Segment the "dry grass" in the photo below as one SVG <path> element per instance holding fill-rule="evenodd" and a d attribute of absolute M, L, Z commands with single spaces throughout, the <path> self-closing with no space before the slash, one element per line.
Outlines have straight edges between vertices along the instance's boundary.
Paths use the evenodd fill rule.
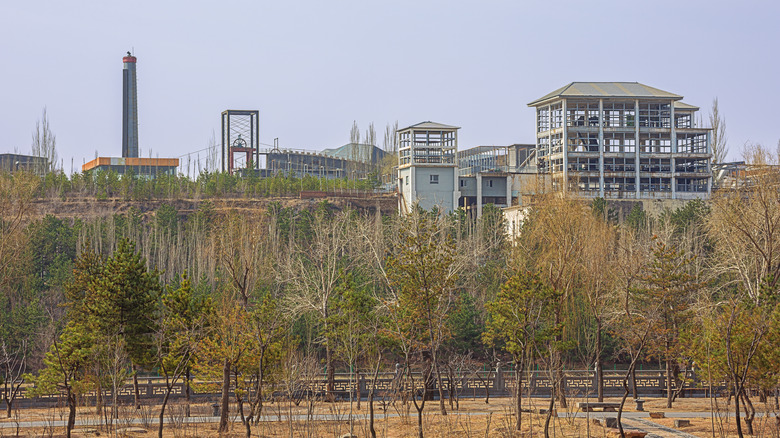
<path fill-rule="evenodd" d="M 501 438 L 543 436 L 545 415 L 523 412 L 524 429 L 522 434 L 514 431 L 515 417 L 511 410 L 512 399 L 494 399 L 488 405 L 481 399 L 460 400 L 459 410 L 448 409 L 448 416 L 441 416 L 437 402 L 427 402 L 423 418 L 425 436 L 434 438 L 485 437 Z M 358 437 L 369 437 L 367 404 L 363 403 L 362 410 L 352 410 L 357 418 L 349 425 L 349 403 L 328 403 L 316 402 L 309 406 L 296 406 L 285 403 L 267 404 L 263 414 L 267 419 L 252 426 L 252 437 L 339 437 L 352 431 Z M 417 415 L 413 406 L 398 402 L 383 409 L 380 403 L 375 404 L 377 417 L 375 428 L 379 438 L 404 438 L 417 436 Z M 52 420 L 66 420 L 66 409 L 18 409 L 12 419 L 1 419 L 0 423 L 13 426 L 17 421 L 44 421 L 48 425 L 41 427 L 16 429 L 15 427 L 0 429 L 0 436 L 47 437 L 64 436 L 64 427 L 50 427 Z M 165 437 L 218 437 L 215 423 L 185 423 L 184 409 L 182 405 L 172 404 L 166 415 Z M 588 424 L 584 418 L 553 418 L 550 435 L 557 437 L 601 437 L 616 436 L 616 431 L 592 423 Z M 687 433 L 702 437 L 736 437 L 734 418 L 725 417 L 726 399 L 719 399 L 721 413 L 715 420 L 716 427 L 713 435 L 711 417 L 689 418 L 692 425 L 681 430 Z M 150 406 L 139 411 L 126 407 L 121 408 L 114 428 L 139 427 L 146 429 L 146 433 L 126 433 L 125 436 L 156 436 L 156 406 Z M 673 409 L 665 409 L 665 399 L 646 399 L 645 407 L 646 411 L 681 412 L 709 412 L 709 399 L 684 399 L 676 401 Z M 94 412 L 94 408 L 79 408 L 77 419 L 89 421 L 87 425 L 77 426 L 75 436 L 88 437 L 103 436 L 124 436 L 110 432 Z M 779 437 L 771 404 L 762 404 L 756 407 L 769 416 L 755 419 L 756 437 Z M 329 420 L 290 421 L 288 415 L 329 415 Z M 209 404 L 192 405 L 192 416 L 196 418 L 211 414 Z M 231 433 L 222 436 L 245 437 L 245 428 L 239 421 L 232 424 Z M 546 399 L 532 399 L 529 408 L 536 410 L 547 406 Z M 672 429 L 675 417 L 651 420 Z M 569 413 L 575 411 L 577 399 L 570 399 Z M 130 424 L 131 417 L 147 424 Z M 627 403 L 627 412 L 633 412 L 633 403 Z M 388 418 L 380 418 L 386 413 Z"/>

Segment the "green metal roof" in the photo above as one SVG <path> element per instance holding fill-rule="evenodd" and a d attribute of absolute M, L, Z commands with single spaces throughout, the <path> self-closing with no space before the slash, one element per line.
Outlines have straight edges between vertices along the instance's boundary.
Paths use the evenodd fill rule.
<path fill-rule="evenodd" d="M 338 148 L 323 149 L 320 153 L 323 155 L 341 159 L 363 161 L 368 158 L 370 162 L 379 163 L 387 152 L 373 145 L 367 144 L 361 144 L 349 143 Z"/>
<path fill-rule="evenodd" d="M 582 97 L 605 98 L 656 98 L 677 100 L 682 99 L 682 96 L 665 91 L 636 82 L 572 82 L 528 104 L 528 106 L 536 106 L 547 101 L 560 98 L 575 98 Z"/>

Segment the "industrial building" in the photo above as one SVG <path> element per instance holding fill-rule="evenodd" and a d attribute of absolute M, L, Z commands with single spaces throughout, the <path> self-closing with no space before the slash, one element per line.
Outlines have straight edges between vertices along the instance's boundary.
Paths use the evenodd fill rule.
<path fill-rule="evenodd" d="M 529 103 L 536 111 L 536 143 L 532 145 L 480 146 L 458 152 L 458 127 L 427 121 L 397 131 L 399 212 L 408 212 L 414 204 L 426 209 L 436 207 L 447 213 L 459 207 L 481 215 L 483 206 L 489 203 L 505 208 L 520 205 L 522 196 L 553 190 L 566 192 L 574 197 L 640 200 L 674 200 L 709 199 L 712 188 L 710 129 L 696 126 L 695 115 L 698 107 L 681 102 L 682 96 L 637 83 L 623 82 L 574 82 Z"/>
<path fill-rule="evenodd" d="M 426 121 L 399 130 L 396 134 L 398 148 L 398 187 L 400 212 L 408 213 L 415 204 L 428 211 L 436 207 L 450 213 L 458 204 L 460 194 L 459 187 L 457 156 L 457 133 L 459 127 Z"/>
<path fill-rule="evenodd" d="M 386 154 L 382 149 L 372 145 L 351 143 L 335 149 L 326 149 L 320 152 L 278 148 L 267 150 L 261 152 L 265 159 L 265 167 L 260 174 L 264 176 L 272 176 L 278 174 L 290 175 L 298 177 L 309 176 L 331 179 L 337 178 L 358 179 L 365 179 L 372 173 L 377 172 L 382 159 Z"/>
<path fill-rule="evenodd" d="M 122 116 L 122 157 L 97 157 L 93 160 L 82 165 L 82 172 L 113 171 L 122 175 L 130 173 L 137 176 L 151 178 L 164 174 L 175 175 L 179 164 L 179 158 L 139 158 L 138 126 L 137 91 L 137 83 L 136 70 L 137 58 L 127 51 L 127 56 L 123 57 L 122 84 L 123 89 Z"/>
<path fill-rule="evenodd" d="M 528 184 L 528 177 L 535 177 L 534 145 L 481 146 L 458 152 L 458 127 L 430 121 L 426 121 L 402 129 L 397 132 L 398 156 L 398 177 L 399 211 L 406 214 L 415 205 L 427 210 L 435 208 L 448 213 L 459 207 L 481 216 L 483 205 L 492 204 L 502 207 L 511 206 L 519 194 L 520 187 Z"/>
<path fill-rule="evenodd" d="M 44 157 L 8 153 L 0 154 L 0 172 L 9 172 L 11 173 L 21 171 L 30 172 L 42 176 L 44 176 L 49 166 L 48 160 Z"/>
<path fill-rule="evenodd" d="M 477 217 L 481 216 L 484 205 L 492 204 L 502 208 L 510 207 L 519 203 L 519 198 L 522 192 L 529 193 L 538 185 L 537 177 L 534 145 L 526 144 L 514 144 L 507 146 L 479 146 L 458 152 L 459 178 L 459 198 L 458 207 L 475 212 Z"/>
<path fill-rule="evenodd" d="M 712 188 L 710 129 L 695 126 L 695 112 L 700 108 L 681 102 L 682 96 L 634 82 L 573 82 L 528 104 L 536 110 L 536 155 L 538 172 L 550 175 L 553 188 L 578 196 L 614 199 L 683 199 L 708 198 Z"/>
<path fill-rule="evenodd" d="M 259 110 L 224 110 L 222 114 L 222 172 L 243 174 L 251 172 L 260 177 L 272 177 L 280 174 L 297 177 L 308 176 L 331 179 L 340 178 L 363 179 L 376 170 L 386 154 L 383 150 L 373 145 L 351 143 L 335 149 L 326 149 L 320 152 L 278 147 L 278 139 L 275 138 L 273 147 L 265 149 L 259 148 Z"/>
<path fill-rule="evenodd" d="M 99 157 L 86 163 L 82 167 L 82 171 L 111 171 L 121 175 L 130 174 L 143 177 L 152 178 L 162 175 L 176 175 L 179 163 L 179 160 L 175 158 L 145 158 L 123 157 Z"/>

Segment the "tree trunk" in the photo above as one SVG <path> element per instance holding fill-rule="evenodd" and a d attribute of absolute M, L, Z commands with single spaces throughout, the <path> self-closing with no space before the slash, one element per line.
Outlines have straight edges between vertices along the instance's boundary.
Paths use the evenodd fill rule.
<path fill-rule="evenodd" d="M 376 385 L 376 381 L 378 377 L 379 368 L 381 361 L 381 349 L 378 356 L 377 365 L 374 372 L 368 396 L 369 408 L 369 427 L 371 438 L 376 438 L 376 432 L 374 426 L 374 396 Z"/>
<path fill-rule="evenodd" d="M 357 379 L 355 380 L 357 383 L 357 389 L 356 387 L 355 391 L 357 394 L 357 409 L 359 412 L 360 408 L 360 400 L 363 396 L 362 391 L 361 393 L 360 388 L 362 386 L 360 383 L 360 370 L 357 370 Z"/>
<path fill-rule="evenodd" d="M 422 417 L 422 409 L 418 410 L 418 438 L 424 438 L 423 430 Z"/>
<path fill-rule="evenodd" d="M 671 359 L 666 359 L 666 378 L 667 400 L 667 408 L 672 408 L 673 394 L 672 382 L 673 376 L 672 367 L 672 363 Z"/>
<path fill-rule="evenodd" d="M 407 366 L 407 376 L 411 381 L 411 398 L 417 412 L 418 434 L 418 438 L 424 438 L 423 423 L 423 412 L 426 400 L 426 395 L 427 391 L 425 387 L 425 382 L 429 380 L 430 374 L 430 371 L 427 376 L 423 376 L 423 393 L 420 402 L 417 401 L 417 388 L 410 370 Z"/>
<path fill-rule="evenodd" d="M 744 438 L 741 425 L 740 407 L 739 398 L 739 394 L 736 392 L 739 390 L 739 386 L 736 380 L 736 375 L 734 375 L 735 397 L 734 395 L 735 416 L 735 420 L 737 431 L 739 438 Z"/>
<path fill-rule="evenodd" d="M 747 391 L 743 389 L 742 393 L 743 399 L 743 404 L 745 411 L 745 417 L 744 417 L 747 430 L 749 435 L 754 435 L 753 425 L 753 421 L 755 417 L 755 409 L 750 399 Z"/>
<path fill-rule="evenodd" d="M 190 411 L 191 396 L 190 389 L 190 375 L 191 371 L 189 365 L 185 372 L 185 379 L 184 383 L 185 387 L 185 416 L 189 418 L 191 414 Z"/>
<path fill-rule="evenodd" d="M 140 409 L 140 397 L 138 381 L 137 374 L 138 370 L 136 365 L 134 364 L 132 365 L 133 375 L 134 403 L 136 409 Z"/>
<path fill-rule="evenodd" d="M 555 371 L 556 377 L 555 381 L 556 391 L 560 407 L 563 409 L 567 409 L 567 401 L 565 391 L 564 389 L 565 385 L 565 377 L 563 369 L 561 368 L 559 363 L 557 371 Z M 555 353 L 559 355 L 561 353 Z"/>
<path fill-rule="evenodd" d="M 69 410 L 67 423 L 66 428 L 66 437 L 71 438 L 71 433 L 75 425 L 76 409 L 76 396 L 73 392 L 69 385 L 67 391 L 67 402 Z"/>
<path fill-rule="evenodd" d="M 164 418 L 164 414 L 170 394 L 172 390 L 172 385 L 168 384 L 166 386 L 166 392 L 164 397 L 162 403 L 160 411 L 159 416 L 158 438 L 163 438 Z"/>
<path fill-rule="evenodd" d="M 96 392 L 95 414 L 99 416 L 101 414 L 103 406 L 103 401 L 102 386 L 100 382 L 100 378 L 98 375 L 98 380 Z"/>
<path fill-rule="evenodd" d="M 596 368 L 597 388 L 597 392 L 598 402 L 603 402 L 604 397 L 603 370 L 603 365 L 601 361 L 602 341 L 601 330 L 601 320 L 597 319 L 596 345 L 595 360 Z"/>
<path fill-rule="evenodd" d="M 490 394 L 490 383 L 492 371 L 492 367 L 491 369 L 489 366 L 487 375 L 486 380 L 479 379 L 484 383 L 485 391 L 486 395 L 485 396 L 485 404 L 489 404 Z M 478 371 L 474 374 L 478 377 L 479 377 Z"/>
<path fill-rule="evenodd" d="M 229 412 L 229 398 L 230 376 L 230 370 L 231 368 L 229 359 L 225 359 L 223 367 L 223 377 L 222 388 L 220 422 L 218 431 L 221 433 L 227 432 L 228 428 Z"/>
<path fill-rule="evenodd" d="M 259 421 L 260 417 L 262 413 L 263 405 L 263 368 L 262 366 L 264 353 L 261 353 L 260 360 L 260 365 L 256 397 L 257 399 L 256 421 Z"/>
<path fill-rule="evenodd" d="M 629 377 L 633 379 L 634 392 L 634 396 L 636 399 L 636 382 L 635 377 L 636 363 L 644 345 L 644 341 L 632 359 L 627 372 L 623 379 L 624 394 L 619 407 L 617 415 L 617 421 L 620 437 L 626 437 L 622 425 L 622 415 L 625 403 L 629 393 L 628 382 Z"/>
<path fill-rule="evenodd" d="M 375 376 L 371 384 L 371 387 L 368 394 L 369 412 L 369 430 L 372 438 L 376 438 L 376 433 L 374 425 L 374 405 L 373 401 L 375 384 L 376 376 Z"/>
<path fill-rule="evenodd" d="M 516 386 L 515 391 L 517 399 L 516 402 L 516 430 L 521 433 L 522 427 L 522 373 L 523 369 L 522 365 L 518 365 L 516 372 Z"/>
<path fill-rule="evenodd" d="M 326 380 L 327 378 L 326 386 L 327 400 L 331 402 L 335 401 L 335 371 L 333 366 L 333 362 L 332 351 L 330 347 L 330 344 L 326 338 Z"/>
<path fill-rule="evenodd" d="M 549 433 L 549 427 L 552 416 L 552 411 L 553 413 L 555 399 L 556 385 L 551 385 L 550 401 L 548 405 L 548 411 L 545 419 L 544 430 L 544 434 L 545 438 L 549 438 L 550 434 Z"/>
<path fill-rule="evenodd" d="M 443 391 L 443 387 L 440 368 L 439 367 L 437 358 L 434 358 L 433 363 L 436 374 L 437 380 L 437 384 L 439 396 L 440 411 L 441 415 L 446 416 L 447 412 L 445 405 Z"/>

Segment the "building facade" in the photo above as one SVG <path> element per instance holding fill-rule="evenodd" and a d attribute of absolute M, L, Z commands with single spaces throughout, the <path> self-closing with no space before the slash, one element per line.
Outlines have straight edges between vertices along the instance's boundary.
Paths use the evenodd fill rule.
<path fill-rule="evenodd" d="M 539 173 L 549 174 L 553 188 L 586 197 L 649 199 L 657 198 L 676 199 L 709 198 L 712 188 L 710 130 L 696 126 L 694 115 L 699 108 L 681 102 L 682 96 L 634 82 L 573 82 L 528 104 L 536 110 L 536 158 Z"/>
<path fill-rule="evenodd" d="M 176 175 L 179 164 L 179 158 L 151 158 L 99 157 L 84 164 L 82 167 L 82 172 L 114 172 L 120 175 L 132 174 L 139 177 L 146 178 L 154 178 L 160 175 Z"/>
<path fill-rule="evenodd" d="M 446 213 L 452 212 L 458 206 L 459 188 L 457 154 L 457 135 L 458 127 L 427 121 L 397 131 L 398 157 L 398 177 L 399 211 L 406 214 L 416 205 L 429 211 L 435 207 Z"/>
<path fill-rule="evenodd" d="M 34 173 L 40 176 L 44 176 L 49 168 L 49 161 L 44 157 L 40 157 L 28 155 L 6 153 L 2 153 L 0 156 L 0 172 L 8 172 L 12 173 L 21 171 Z"/>

